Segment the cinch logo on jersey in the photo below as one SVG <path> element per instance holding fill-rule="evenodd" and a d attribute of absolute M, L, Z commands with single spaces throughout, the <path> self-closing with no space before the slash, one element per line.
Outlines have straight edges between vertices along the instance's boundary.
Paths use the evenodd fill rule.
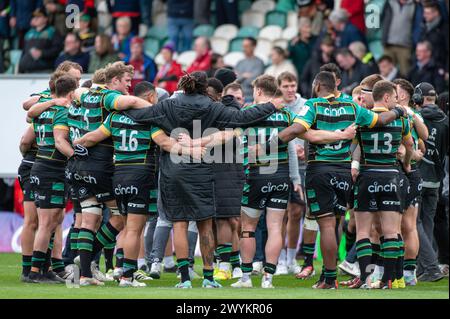
<path fill-rule="evenodd" d="M 376 182 L 375 182 L 367 188 L 370 193 L 390 192 L 398 192 L 397 185 L 396 185 L 392 183 L 384 185 L 380 185 Z"/>
<path fill-rule="evenodd" d="M 347 114 L 347 113 L 344 107 L 339 107 L 341 108 L 333 109 L 328 108 L 324 109 L 324 114 L 328 116 L 339 117 L 339 116 Z"/>
<path fill-rule="evenodd" d="M 330 180 L 330 184 L 338 189 L 342 190 L 347 191 L 350 189 L 350 185 L 349 183 L 345 181 L 341 181 L 341 182 L 336 179 L 336 177 L 334 177 Z"/>
<path fill-rule="evenodd" d="M 97 184 L 97 182 L 96 178 L 90 175 L 84 176 L 82 176 L 77 173 L 74 174 L 74 179 L 78 181 L 83 181 L 90 184 Z"/>
<path fill-rule="evenodd" d="M 289 185 L 286 183 L 281 184 L 277 185 L 271 185 L 273 184 L 269 182 L 267 185 L 262 187 L 261 190 L 262 193 L 267 193 L 275 191 L 288 191 L 289 189 Z"/>
<path fill-rule="evenodd" d="M 132 185 L 127 187 L 123 187 L 119 184 L 115 189 L 115 191 L 114 191 L 116 195 L 137 195 L 138 193 L 138 188 Z"/>
<path fill-rule="evenodd" d="M 91 104 L 99 103 L 103 97 L 102 95 L 87 95 L 83 98 L 83 102 L 86 103 L 93 103 Z"/>

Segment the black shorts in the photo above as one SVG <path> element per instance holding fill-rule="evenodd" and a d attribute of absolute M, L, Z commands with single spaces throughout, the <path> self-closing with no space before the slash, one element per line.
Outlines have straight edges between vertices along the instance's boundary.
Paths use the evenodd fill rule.
<path fill-rule="evenodd" d="M 421 203 L 421 196 L 422 186 L 423 180 L 420 172 L 417 168 L 413 169 L 412 169 L 410 173 L 406 175 L 409 181 L 409 184 L 408 193 L 406 201 L 406 209 L 410 206 L 414 206 Z"/>
<path fill-rule="evenodd" d="M 352 208 L 353 204 L 353 183 L 350 169 L 346 169 L 330 165 L 331 166 L 322 165 L 316 168 L 314 164 L 313 167 L 307 167 L 305 182 L 308 207 L 311 215 L 317 218 L 328 216 L 331 214 L 344 216 L 347 210 L 347 207 Z"/>
<path fill-rule="evenodd" d="M 243 193 L 241 203 L 242 206 L 261 210 L 265 208 L 282 209 L 287 209 L 291 185 L 289 174 L 278 174 L 254 176 L 247 176 L 243 189 Z"/>
<path fill-rule="evenodd" d="M 31 171 L 30 178 L 34 194 L 36 207 L 43 209 L 64 208 L 66 204 L 66 190 L 65 169 L 64 165 L 53 163 L 44 163 L 38 160 L 37 159 Z"/>
<path fill-rule="evenodd" d="M 156 212 L 151 212 L 151 208 L 155 208 L 150 206 L 152 191 L 153 193 L 153 198 L 155 194 L 154 176 L 150 171 L 142 170 L 138 171 L 133 169 L 129 171 L 125 170 L 121 171 L 116 171 L 113 178 L 113 185 L 114 193 L 120 213 L 123 215 L 130 213 L 147 215 Z M 153 199 L 154 204 L 156 199 Z"/>
<path fill-rule="evenodd" d="M 74 175 L 74 168 L 75 170 L 74 164 L 75 164 L 73 159 L 70 159 L 67 163 L 65 173 L 66 180 L 67 186 L 68 198 L 72 201 L 74 213 L 81 213 L 81 207 L 80 202 L 78 196 L 78 192 L 76 184 L 75 185 L 73 177 Z"/>
<path fill-rule="evenodd" d="M 357 178 L 355 186 L 355 212 L 368 212 L 389 211 L 402 212 L 400 182 L 400 176 L 398 169 L 376 170 L 369 170 L 361 170 Z"/>
<path fill-rule="evenodd" d="M 34 202 L 34 194 L 31 183 L 30 179 L 30 175 L 33 164 L 31 163 L 26 162 L 22 161 L 21 165 L 19 166 L 18 173 L 18 178 L 23 194 L 23 201 L 29 201 Z"/>
<path fill-rule="evenodd" d="M 77 195 L 80 203 L 89 198 L 95 197 L 99 203 L 104 203 L 109 201 L 114 200 L 114 196 L 112 182 L 112 178 L 114 170 L 109 167 L 105 167 L 105 170 L 87 170 L 81 169 L 75 164 L 76 169 L 74 169 L 72 177 L 73 182 L 73 186 L 78 194 Z"/>
<path fill-rule="evenodd" d="M 302 200 L 299 193 L 295 191 L 294 190 L 294 186 L 291 182 L 291 188 L 289 198 L 289 202 L 294 203 L 298 205 L 304 205 L 306 204 L 304 200 Z M 302 185 L 302 189 L 304 189 L 303 187 Z"/>

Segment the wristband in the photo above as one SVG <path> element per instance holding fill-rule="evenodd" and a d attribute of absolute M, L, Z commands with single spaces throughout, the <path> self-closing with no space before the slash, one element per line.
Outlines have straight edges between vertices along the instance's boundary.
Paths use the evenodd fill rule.
<path fill-rule="evenodd" d="M 358 161 L 354 160 L 351 162 L 351 168 L 354 169 L 358 170 L 359 172 L 360 167 L 360 163 Z"/>
<path fill-rule="evenodd" d="M 396 119 L 398 119 L 403 116 L 404 118 L 404 109 L 399 107 L 395 107 L 392 111 L 397 115 Z"/>

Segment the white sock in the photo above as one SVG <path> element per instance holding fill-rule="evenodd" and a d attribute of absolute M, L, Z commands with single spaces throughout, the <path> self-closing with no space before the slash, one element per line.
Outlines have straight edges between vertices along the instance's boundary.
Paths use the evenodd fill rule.
<path fill-rule="evenodd" d="M 220 262 L 219 265 L 219 269 L 223 271 L 231 271 L 231 264 L 226 262 Z"/>
<path fill-rule="evenodd" d="M 138 269 L 139 269 L 144 265 L 146 264 L 145 259 L 146 258 L 139 258 L 138 261 Z"/>
<path fill-rule="evenodd" d="M 272 282 L 273 276 L 272 274 L 266 273 L 263 280 L 266 281 Z"/>
<path fill-rule="evenodd" d="M 282 249 L 280 253 L 279 260 L 278 258 L 278 263 L 279 265 L 283 264 L 286 265 L 286 249 Z"/>
<path fill-rule="evenodd" d="M 287 265 L 291 265 L 295 263 L 296 249 L 294 248 L 287 248 Z"/>
<path fill-rule="evenodd" d="M 175 263 L 173 259 L 173 256 L 165 256 L 163 259 L 164 267 L 169 268 L 171 268 L 175 266 Z"/>

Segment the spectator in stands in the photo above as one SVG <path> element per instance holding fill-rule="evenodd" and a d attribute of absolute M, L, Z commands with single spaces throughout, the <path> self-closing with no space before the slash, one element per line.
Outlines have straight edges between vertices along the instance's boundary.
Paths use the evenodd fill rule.
<path fill-rule="evenodd" d="M 395 66 L 394 61 L 392 57 L 388 55 L 383 55 L 378 61 L 378 65 L 380 72 L 380 73 L 386 80 L 391 81 L 402 77 L 399 72 L 399 69 Z"/>
<path fill-rule="evenodd" d="M 33 12 L 37 9 L 41 8 L 43 4 L 41 0 L 10 0 L 11 7 L 10 16 L 10 27 L 16 30 L 19 41 L 19 48 L 23 49 L 25 44 L 24 41 L 25 35 L 30 29 L 30 23 L 32 19 Z"/>
<path fill-rule="evenodd" d="M 427 82 L 432 84 L 435 88 L 438 93 L 444 92 L 445 87 L 445 71 L 436 65 L 435 61 L 432 57 L 432 51 L 433 49 L 431 43 L 427 41 L 419 42 L 416 47 L 416 58 L 417 62 L 412 68 L 408 75 L 408 78 L 413 85 L 415 86 L 423 82 Z"/>
<path fill-rule="evenodd" d="M 272 65 L 270 66 L 266 69 L 265 74 L 270 75 L 276 78 L 282 73 L 284 72 L 288 72 L 293 73 L 297 78 L 297 71 L 293 64 L 288 60 L 286 58 L 286 52 L 280 47 L 277 46 L 272 49 L 271 57 Z"/>
<path fill-rule="evenodd" d="M 192 45 L 194 22 L 193 4 L 193 0 L 167 0 L 168 29 L 169 39 L 175 46 L 177 52 L 182 52 L 190 50 Z M 181 37 L 181 41 L 179 41 L 180 35 Z"/>
<path fill-rule="evenodd" d="M 312 34 L 316 36 L 320 35 L 323 29 L 325 16 L 329 14 L 326 12 L 333 8 L 335 2 L 327 0 L 323 1 L 317 0 L 318 1 L 308 0 L 297 0 L 297 4 L 299 9 L 299 17 L 304 18 L 309 18 L 312 22 Z"/>
<path fill-rule="evenodd" d="M 130 89 L 132 93 L 135 86 L 139 83 L 143 81 L 147 81 L 152 83 L 155 79 L 157 72 L 157 67 L 153 59 L 144 53 L 144 38 L 134 37 L 131 41 L 131 50 L 130 55 L 125 58 L 124 62 L 133 66 L 134 68 L 134 73 Z"/>
<path fill-rule="evenodd" d="M 207 74 L 209 78 L 212 77 L 214 77 L 214 75 L 217 70 L 225 67 L 224 59 L 223 56 L 217 53 L 212 53 L 211 58 L 211 65 L 210 69 L 206 71 Z"/>
<path fill-rule="evenodd" d="M 49 19 L 49 24 L 55 27 L 56 31 L 61 35 L 64 36 L 67 34 L 68 30 L 66 26 L 66 15 L 65 11 L 66 7 L 66 1 L 54 0 L 43 0 Z"/>
<path fill-rule="evenodd" d="M 116 21 L 120 18 L 126 17 L 130 19 L 130 29 L 133 34 L 137 35 L 139 31 L 140 17 L 141 14 L 140 9 L 140 0 L 107 0 L 108 9 L 112 16 L 113 20 L 113 26 L 117 27 L 113 31 L 118 32 Z"/>
<path fill-rule="evenodd" d="M 168 42 L 161 50 L 161 54 L 165 63 L 160 67 L 154 82 L 155 86 L 165 89 L 170 95 L 177 90 L 178 81 L 182 77 L 183 73 L 181 65 L 176 62 L 173 57 L 175 50 L 174 46 Z"/>
<path fill-rule="evenodd" d="M 223 85 L 225 87 L 232 83 L 236 81 L 237 79 L 236 73 L 232 70 L 227 68 L 221 68 L 215 72 L 214 77 L 218 79 Z"/>
<path fill-rule="evenodd" d="M 25 36 L 25 44 L 22 56 L 19 65 L 19 73 L 51 72 L 53 68 L 55 58 L 57 57 L 61 50 L 61 46 L 62 40 L 60 36 L 53 27 L 48 25 L 48 18 L 44 9 L 37 9 L 33 14 L 31 22 L 32 29 L 27 32 Z"/>
<path fill-rule="evenodd" d="M 349 17 L 349 22 L 357 28 L 363 34 L 367 33 L 366 32 L 365 17 L 365 7 L 364 0 L 342 0 L 341 3 L 341 8 L 343 9 L 348 13 Z"/>
<path fill-rule="evenodd" d="M 135 36 L 131 31 L 132 23 L 130 17 L 122 17 L 117 19 L 115 24 L 116 26 L 116 32 L 112 38 L 112 42 L 114 49 L 118 54 L 119 58 L 123 60 L 126 56 L 130 54 L 130 45 L 131 39 Z"/>
<path fill-rule="evenodd" d="M 424 2 L 424 10 L 423 15 L 425 23 L 422 28 L 420 39 L 420 41 L 429 41 L 433 49 L 432 55 L 433 59 L 437 66 L 448 71 L 449 63 L 448 64 L 449 46 L 449 40 L 448 36 L 449 28 L 448 22 L 445 21 L 442 16 L 437 1 Z"/>
<path fill-rule="evenodd" d="M 319 51 L 314 53 L 306 64 L 302 73 L 301 77 L 300 86 L 300 90 L 303 97 L 310 98 L 311 96 L 311 84 L 319 71 L 321 66 L 328 63 L 334 63 L 334 53 L 335 49 L 334 42 L 330 37 L 326 36 L 321 40 L 320 44 Z"/>
<path fill-rule="evenodd" d="M 108 64 L 121 60 L 118 56 L 114 51 L 112 44 L 109 37 L 104 34 L 98 34 L 95 39 L 95 50 L 90 53 L 90 58 L 88 72 L 93 74 L 97 70 L 103 68 Z"/>
<path fill-rule="evenodd" d="M 211 61 L 212 53 L 210 40 L 205 37 L 198 37 L 194 43 L 194 50 L 196 53 L 196 57 L 192 64 L 188 67 L 187 72 L 190 73 L 197 71 L 205 71 L 205 72 L 211 68 Z"/>
<path fill-rule="evenodd" d="M 342 76 L 342 89 L 341 91 L 347 94 L 351 94 L 354 88 L 368 75 L 372 74 L 370 68 L 354 56 L 350 50 L 346 48 L 342 48 L 337 51 L 336 56 L 336 60 L 343 71 Z"/>
<path fill-rule="evenodd" d="M 73 33 L 66 34 L 66 37 L 64 43 L 64 50 L 56 60 L 54 66 L 56 69 L 63 61 L 71 61 L 79 64 L 83 68 L 83 72 L 86 72 L 88 70 L 89 62 L 89 54 L 81 51 L 81 41 L 77 34 Z"/>
<path fill-rule="evenodd" d="M 317 38 L 314 36 L 312 36 L 311 29 L 311 23 L 310 19 L 306 18 L 301 18 L 299 22 L 299 35 L 292 40 L 289 44 L 288 50 L 289 52 L 289 56 L 297 70 L 297 74 L 301 75 L 307 62 L 310 58 Z"/>
<path fill-rule="evenodd" d="M 238 63 L 235 68 L 238 77 L 236 82 L 241 83 L 244 94 L 245 102 L 248 103 L 253 101 L 253 90 L 252 83 L 256 78 L 264 73 L 264 62 L 260 58 L 256 57 L 254 53 L 257 45 L 257 40 L 251 37 L 248 37 L 243 40 L 243 51 L 245 58 Z"/>
<path fill-rule="evenodd" d="M 153 0 L 140 0 L 141 18 L 141 23 L 145 25 L 147 27 L 147 31 L 152 25 L 152 12 Z"/>
<path fill-rule="evenodd" d="M 96 34 L 92 28 L 91 25 L 92 17 L 87 14 L 83 14 L 80 19 L 80 28 L 78 31 L 78 35 L 81 40 L 81 48 L 82 52 L 90 52 L 94 50 L 95 44 L 95 40 Z"/>
<path fill-rule="evenodd" d="M 333 30 L 335 34 L 335 43 L 337 48 L 345 48 L 349 46 L 353 42 L 360 41 L 366 43 L 364 35 L 352 24 L 348 21 L 349 17 L 347 12 L 342 9 L 335 9 L 330 15 L 329 20 L 332 26 Z"/>
<path fill-rule="evenodd" d="M 9 40 L 10 36 L 9 19 L 9 11 L 10 5 L 9 0 L 5 0 L 7 1 L 0 1 L 0 73 L 4 73 L 4 42 L 8 40 Z"/>
<path fill-rule="evenodd" d="M 414 18 L 416 10 L 416 2 L 413 0 L 390 0 L 386 2 L 381 16 L 382 36 L 382 43 L 384 47 L 384 55 L 390 55 L 393 59 L 395 64 L 398 65 L 401 74 L 407 74 L 410 68 L 411 62 L 411 55 L 413 43 L 412 35 L 414 24 Z"/>
<path fill-rule="evenodd" d="M 204 24 L 210 24 L 210 14 L 211 0 L 194 0 L 194 18 L 195 22 L 199 25 Z"/>
<path fill-rule="evenodd" d="M 367 48 L 365 44 L 361 42 L 357 41 L 350 44 L 349 49 L 355 57 L 357 57 L 361 62 L 369 67 L 372 73 L 379 73 L 378 65 L 377 64 L 372 52 L 367 52 Z"/>
<path fill-rule="evenodd" d="M 217 25 L 219 26 L 223 24 L 232 24 L 238 27 L 240 25 L 239 21 L 238 0 L 216 0 L 216 9 Z"/>

